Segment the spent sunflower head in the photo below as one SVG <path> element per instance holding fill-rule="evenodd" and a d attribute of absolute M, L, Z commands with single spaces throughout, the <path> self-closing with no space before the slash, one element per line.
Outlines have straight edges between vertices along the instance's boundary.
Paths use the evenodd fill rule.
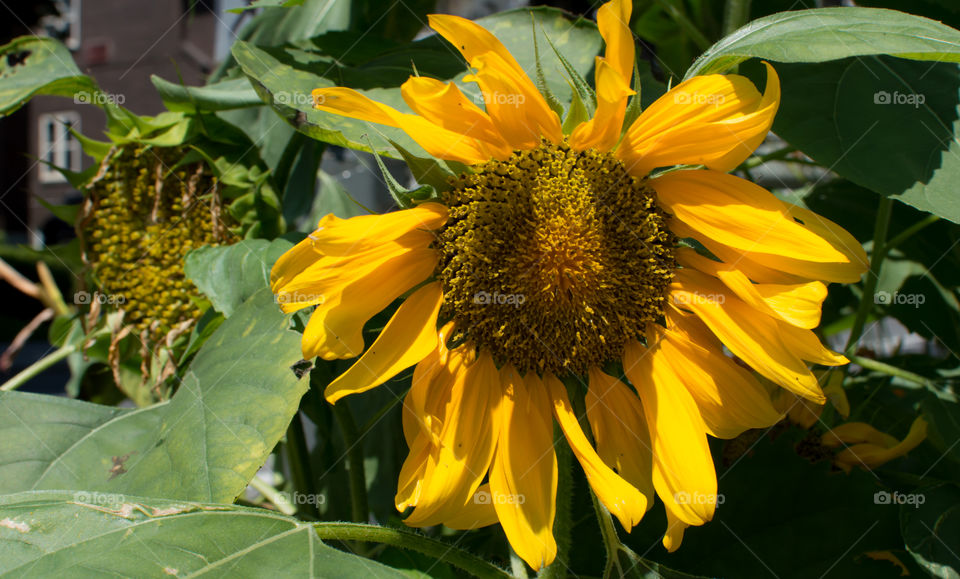
<path fill-rule="evenodd" d="M 600 501 L 630 530 L 660 496 L 667 510 L 666 548 L 678 548 L 684 528 L 712 519 L 718 485 L 706 436 L 732 438 L 747 429 L 770 426 L 781 418 L 760 379 L 724 354 L 723 345 L 764 378 L 804 398 L 822 403 L 824 395 L 807 362 L 839 366 L 846 358 L 824 348 L 814 334 L 828 282 L 854 282 L 866 268 L 865 252 L 848 232 L 807 210 L 785 204 L 757 185 L 727 174 L 751 154 L 768 133 L 779 103 L 779 80 L 770 65 L 763 95 L 743 76 L 708 75 L 683 81 L 652 104 L 629 127 L 623 127 L 634 67 L 629 1 L 615 0 L 598 9 L 598 26 L 607 48 L 595 65 L 597 105 L 594 117 L 564 134 L 560 120 L 517 61 L 492 34 L 471 21 L 448 15 L 431 15 L 429 25 L 460 51 L 474 71 L 463 80 L 479 84 L 486 108 L 475 105 L 453 84 L 415 75 L 401 87 L 412 114 L 399 112 L 343 86 L 313 92 L 320 110 L 402 129 L 431 155 L 471 166 L 440 199 L 388 214 L 341 219 L 328 214 L 309 237 L 281 257 L 272 271 L 272 286 L 286 312 L 316 306 L 302 336 L 304 358 L 361 358 L 325 389 L 329 402 L 374 388 L 416 364 L 403 410 L 404 435 L 410 450 L 400 476 L 396 507 L 410 511 L 406 524 L 474 528 L 499 522 L 517 553 L 535 569 L 549 564 L 557 553 L 552 528 L 558 479 L 552 425 L 558 423 Z M 585 405 L 595 447 L 581 428 L 562 380 L 571 378 L 587 383 Z M 361 333 L 367 320 L 401 296 L 407 297 L 367 350 Z M 650 174 L 655 169 L 677 165 L 705 167 Z"/>

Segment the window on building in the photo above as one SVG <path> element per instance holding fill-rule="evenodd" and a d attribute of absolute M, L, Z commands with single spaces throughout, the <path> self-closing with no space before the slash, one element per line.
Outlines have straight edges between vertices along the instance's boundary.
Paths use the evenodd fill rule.
<path fill-rule="evenodd" d="M 40 22 L 40 34 L 61 40 L 70 50 L 78 50 L 81 45 L 81 0 L 54 0 L 53 2 L 59 14 L 44 16 Z"/>
<path fill-rule="evenodd" d="M 80 132 L 80 117 L 77 111 L 64 111 L 55 113 L 43 114 L 38 117 L 38 148 L 37 155 L 41 162 L 39 166 L 39 178 L 41 183 L 56 183 L 65 181 L 64 175 L 49 165 L 53 165 L 77 172 L 81 170 L 82 150 L 80 142 L 70 130 Z"/>

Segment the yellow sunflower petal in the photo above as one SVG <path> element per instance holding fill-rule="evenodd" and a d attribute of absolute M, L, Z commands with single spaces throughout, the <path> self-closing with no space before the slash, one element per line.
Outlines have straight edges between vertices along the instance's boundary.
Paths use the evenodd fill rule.
<path fill-rule="evenodd" d="M 583 432 L 572 408 L 564 385 L 553 374 L 546 374 L 544 381 L 552 398 L 554 414 L 574 454 L 580 463 L 593 490 L 601 502 L 621 523 L 625 529 L 630 530 L 640 521 L 647 509 L 647 499 L 639 491 L 607 466 L 590 444 Z"/>
<path fill-rule="evenodd" d="M 620 380 L 603 372 L 596 367 L 589 370 L 589 384 L 585 401 L 588 419 L 596 442 L 597 452 L 606 463 L 643 494 L 647 501 L 646 510 L 653 506 L 655 491 L 652 480 L 652 450 L 648 428 L 640 399 Z"/>
<path fill-rule="evenodd" d="M 444 520 L 442 524 L 450 528 L 460 530 L 468 530 L 480 528 L 494 524 L 498 522 L 498 516 L 491 500 L 490 484 L 482 484 L 465 505 Z"/>
<path fill-rule="evenodd" d="M 653 168 L 684 164 L 701 164 L 718 171 L 725 172 L 732 170 L 742 162 L 761 144 L 772 125 L 780 100 L 780 86 L 778 77 L 772 66 L 766 63 L 767 79 L 765 93 L 761 96 L 749 79 L 735 75 L 711 75 L 695 77 L 681 83 L 662 96 L 645 110 L 629 129 L 616 152 L 635 176 L 646 176 Z"/>
<path fill-rule="evenodd" d="M 412 378 L 411 387 L 404 400 L 402 416 L 404 434 L 409 446 L 413 446 L 414 439 L 421 433 L 428 436 L 433 444 L 439 444 L 439 431 L 441 423 L 434 410 L 445 404 L 443 383 L 449 380 L 441 375 L 449 375 L 455 370 L 451 365 L 459 362 L 459 357 L 448 363 L 448 350 L 445 344 L 454 327 L 453 322 L 447 322 L 438 333 L 436 349 L 432 351 L 417 364 Z"/>
<path fill-rule="evenodd" d="M 826 240 L 795 221 L 791 216 L 786 205 L 765 189 L 744 179 L 713 171 L 684 170 L 672 172 L 652 180 L 660 204 L 667 211 L 702 234 L 735 249 L 753 254 L 765 254 L 821 263 L 846 263 L 850 261 L 845 253 L 832 245 Z"/>
<path fill-rule="evenodd" d="M 419 230 L 424 232 L 433 231 L 441 228 L 448 218 L 448 210 L 443 204 L 428 202 L 413 208 L 381 214 L 357 216 L 344 220 L 330 213 L 319 220 L 317 229 L 309 236 L 314 248 L 322 254 L 333 256 L 346 256 L 371 250 L 389 241 L 397 240 Z M 432 238 L 428 236 L 414 236 L 426 246 L 432 242 Z"/>
<path fill-rule="evenodd" d="M 271 269 L 271 290 L 277 294 L 283 286 L 301 273 L 308 267 L 322 257 L 321 253 L 316 250 L 308 237 L 298 243 L 292 248 L 280 256 Z"/>
<path fill-rule="evenodd" d="M 459 88 L 451 82 L 446 83 L 429 77 L 414 76 L 408 79 L 401 87 L 401 92 L 405 101 L 412 110 L 429 121 L 445 129 L 475 138 L 490 146 L 494 157 L 502 160 L 508 158 L 512 151 L 496 127 L 488 114 L 467 98 Z"/>
<path fill-rule="evenodd" d="M 669 359 L 671 353 L 654 344 L 648 349 L 633 341 L 625 349 L 623 359 L 624 370 L 642 400 L 653 450 L 653 482 L 658 494 L 675 516 L 690 525 L 699 525 L 711 519 L 716 505 L 717 489 L 716 473 L 706 438 L 706 427 L 695 402 L 675 367 L 679 361 Z"/>
<path fill-rule="evenodd" d="M 669 228 L 680 239 L 688 238 L 696 240 L 714 255 L 725 263 L 742 272 L 753 282 L 789 285 L 802 284 L 812 279 L 789 274 L 774 267 L 759 264 L 746 254 L 715 241 L 701 234 L 688 225 L 675 219 L 670 221 Z"/>
<path fill-rule="evenodd" d="M 824 446 L 833 447 L 850 444 L 867 443 L 887 448 L 895 447 L 899 441 L 893 436 L 878 430 L 870 424 L 859 422 L 849 422 L 834 427 L 821 437 L 821 442 Z"/>
<path fill-rule="evenodd" d="M 438 262 L 437 252 L 432 249 L 414 249 L 374 262 L 372 268 L 363 270 L 364 276 L 356 279 L 348 278 L 345 285 L 331 288 L 323 301 L 312 314 L 303 334 L 302 347 L 304 358 L 308 359 L 318 356 L 326 360 L 356 357 L 364 351 L 364 343 L 362 333 L 364 324 L 374 315 L 385 308 L 394 300 L 432 274 Z"/>
<path fill-rule="evenodd" d="M 845 253 L 851 262 L 858 263 L 862 271 L 867 271 L 869 264 L 866 252 L 860 243 L 846 230 L 832 221 L 810 210 L 793 205 L 787 205 L 788 212 L 794 219 L 804 224 L 806 228 L 825 239 L 832 245 Z"/>
<path fill-rule="evenodd" d="M 736 355 L 764 376 L 792 392 L 821 404 L 826 400 L 816 378 L 796 353 L 792 351 L 783 343 L 778 322 L 766 316 L 758 316 L 752 308 L 736 297 L 717 281 L 695 270 L 681 269 L 676 272 L 675 280 L 671 287 L 671 303 L 694 312 L 717 337 Z"/>
<path fill-rule="evenodd" d="M 538 570 L 550 564 L 556 556 L 557 546 L 553 534 L 558 474 L 557 462 L 553 444 L 553 424 L 550 399 L 539 379 L 522 379 L 511 364 L 501 369 L 501 381 L 505 388 L 500 410 L 500 433 L 497 450 L 489 476 L 491 498 L 506 536 L 516 553 L 534 569 Z"/>
<path fill-rule="evenodd" d="M 523 69 L 505 46 L 491 33 L 475 22 L 458 16 L 445 14 L 429 14 L 428 19 L 428 25 L 457 49 L 469 64 L 476 57 L 489 52 L 495 52 L 509 66 L 519 73 L 524 73 Z"/>
<path fill-rule="evenodd" d="M 427 468 L 427 462 L 431 452 L 431 448 L 426 435 L 419 435 L 414 441 L 410 447 L 409 453 L 402 466 L 398 481 L 398 486 L 395 498 L 395 506 L 401 513 L 411 506 L 415 507 L 419 502 L 425 473 Z"/>
<path fill-rule="evenodd" d="M 840 467 L 848 471 L 855 466 L 870 468 L 876 468 L 890 461 L 903 456 L 923 442 L 927 435 L 928 424 L 922 417 L 918 417 L 912 424 L 907 436 L 903 440 L 888 448 L 869 443 L 857 444 L 847 448 L 836 456 L 835 460 Z"/>
<path fill-rule="evenodd" d="M 512 148 L 525 150 L 537 147 L 542 137 L 558 144 L 562 138 L 560 120 L 556 113 L 550 109 L 546 101 L 526 74 L 511 67 L 495 52 L 487 52 L 473 58 L 470 63 L 478 72 L 464 77 L 464 82 L 475 82 L 479 85 L 484 96 L 485 108 L 500 132 Z"/>
<path fill-rule="evenodd" d="M 443 128 L 417 115 L 403 113 L 391 107 L 376 102 L 352 89 L 341 87 L 315 89 L 312 94 L 318 110 L 401 129 L 431 155 L 438 158 L 470 164 L 475 164 L 488 160 L 488 151 L 472 138 Z"/>
<path fill-rule="evenodd" d="M 827 294 L 826 286 L 817 280 L 799 284 L 753 284 L 746 274 L 730 264 L 715 261 L 699 254 L 691 248 L 679 248 L 676 253 L 677 261 L 686 267 L 692 267 L 719 279 L 745 302 L 756 309 L 800 328 L 811 329 L 818 326 L 821 318 L 821 305 Z"/>
<path fill-rule="evenodd" d="M 441 284 L 438 280 L 420 288 L 402 303 L 370 347 L 353 366 L 330 383 L 325 389 L 324 394 L 329 403 L 333 404 L 346 395 L 364 392 L 382 384 L 403 370 L 419 362 L 437 348 L 437 318 L 443 299 Z"/>
<path fill-rule="evenodd" d="M 818 337 L 810 330 L 800 328 L 780 321 L 779 326 L 782 340 L 785 345 L 803 359 L 818 364 L 829 366 L 840 366 L 850 362 L 846 357 L 823 346 Z"/>
<path fill-rule="evenodd" d="M 628 87 L 633 75 L 635 52 L 635 46 L 633 36 L 629 26 L 632 9 L 632 0 L 613 0 L 602 5 L 597 12 L 597 22 L 599 31 L 606 45 L 605 52 L 605 60 L 610 63 L 613 70 L 626 82 Z"/>
<path fill-rule="evenodd" d="M 498 422 L 498 407 L 502 394 L 498 372 L 489 353 L 483 352 L 473 364 L 459 366 L 453 380 L 450 399 L 443 411 L 444 415 L 438 446 L 432 450 L 427 460 L 417 506 L 404 522 L 411 526 L 433 526 L 449 519 L 455 519 L 462 508 L 478 489 L 491 464 L 499 432 L 495 426 Z M 463 356 L 461 352 L 451 350 L 450 357 Z"/>
<path fill-rule="evenodd" d="M 689 526 L 674 515 L 670 508 L 666 508 L 667 528 L 662 540 L 663 547 L 669 552 L 674 552 L 679 548 L 683 538 L 684 532 Z"/>
<path fill-rule="evenodd" d="M 664 332 L 664 339 L 659 343 L 664 358 L 692 395 L 710 434 L 718 438 L 731 439 L 752 428 L 766 428 L 780 421 L 784 416 L 775 409 L 767 391 L 751 374 L 724 355 L 717 340 L 709 335 L 709 331 L 695 320 L 677 320 L 678 326 Z"/>
<path fill-rule="evenodd" d="M 477 82 L 483 92 L 486 109 L 500 133 L 514 149 L 529 149 L 538 146 L 541 135 L 555 143 L 562 139 L 559 117 L 551 109 L 517 61 L 494 35 L 474 22 L 457 16 L 436 14 L 428 16 L 430 26 L 460 51 L 471 67 L 476 68 L 478 73 L 464 77 L 465 82 Z"/>
<path fill-rule="evenodd" d="M 570 146 L 576 150 L 592 148 L 602 151 L 611 150 L 619 140 L 629 96 L 636 93 L 629 87 L 629 80 L 624 80 L 611 64 L 597 56 L 596 67 L 597 106 L 594 118 L 577 126 L 570 136 Z"/>

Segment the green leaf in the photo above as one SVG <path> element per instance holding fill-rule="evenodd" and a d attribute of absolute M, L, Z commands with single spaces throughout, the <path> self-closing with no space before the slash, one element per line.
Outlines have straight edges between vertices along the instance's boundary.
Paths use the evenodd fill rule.
<path fill-rule="evenodd" d="M 451 187 L 450 179 L 455 179 L 461 174 L 467 171 L 467 166 L 454 161 L 446 161 L 432 157 L 420 158 L 413 155 L 397 143 L 391 143 L 399 152 L 415 180 L 419 183 L 432 186 L 438 191 L 448 191 Z"/>
<path fill-rule="evenodd" d="M 922 497 L 922 501 L 916 499 L 913 504 L 906 502 L 900 506 L 900 520 L 904 542 L 918 564 L 934 577 L 945 579 L 955 579 L 960 577 L 960 558 L 956 549 L 960 542 L 960 487 L 952 482 L 928 487 L 922 487 L 912 494 L 916 497 Z"/>
<path fill-rule="evenodd" d="M 78 214 L 81 207 L 79 204 L 64 205 L 55 205 L 38 196 L 36 200 L 56 217 L 66 223 L 72 226 L 76 223 Z"/>
<path fill-rule="evenodd" d="M 242 13 L 249 10 L 254 10 L 259 8 L 274 7 L 289 7 L 302 5 L 305 0 L 254 0 L 248 5 L 243 7 L 230 9 L 226 11 L 233 13 Z"/>
<path fill-rule="evenodd" d="M 960 32 L 933 20 L 892 10 L 855 7 L 835 7 L 777 13 L 754 21 L 716 43 L 700 56 L 687 72 L 685 78 L 725 71 L 750 58 L 757 58 L 786 63 L 821 62 L 857 56 L 884 54 L 910 59 L 943 62 L 960 62 Z"/>
<path fill-rule="evenodd" d="M 331 30 L 343 30 L 349 27 L 350 11 L 349 1 L 343 0 L 305 0 L 301 5 L 288 7 L 266 7 L 243 27 L 237 36 L 236 41 L 250 42 L 259 46 L 275 46 L 290 42 L 307 39 Z M 236 59 L 229 55 L 212 74 L 209 80 L 213 83 L 229 78 L 236 78 L 238 75 Z"/>
<path fill-rule="evenodd" d="M 376 562 L 334 549 L 319 539 L 312 525 L 267 510 L 91 492 L 46 491 L 22 493 L 0 498 L 0 577 L 92 577 L 96 576 L 181 577 L 200 575 L 218 577 L 248 577 L 263 576 L 343 578 L 359 577 L 404 578 L 403 574 Z"/>
<path fill-rule="evenodd" d="M 383 162 L 379 154 L 374 149 L 373 154 L 376 163 L 380 171 L 389 192 L 399 208 L 409 208 L 414 206 L 418 202 L 425 201 L 436 197 L 436 189 L 431 185 L 423 185 L 410 189 L 402 186 L 392 175 Z"/>
<path fill-rule="evenodd" d="M 260 290 L 269 286 L 270 271 L 275 261 L 293 245 L 289 242 L 280 238 L 271 242 L 260 239 L 253 239 L 226 246 L 205 246 L 192 251 L 185 258 L 184 273 L 211 301 L 215 309 L 228 317 L 250 297 Z"/>
<path fill-rule="evenodd" d="M 69 50 L 61 43 L 52 39 L 33 36 L 25 36 L 16 39 L 0 48 L 0 117 L 11 114 L 25 104 L 32 97 L 40 94 L 89 99 L 91 95 L 99 90 L 93 80 L 78 69 Z"/>
<path fill-rule="evenodd" d="M 955 184 L 960 178 L 960 144 L 956 141 L 960 131 L 960 66 L 950 63 L 920 63 L 888 57 L 860 57 L 816 65 L 782 64 L 777 66 L 782 82 L 782 101 L 773 129 L 779 135 L 821 164 L 865 188 L 956 222 L 960 222 L 960 200 L 955 193 Z"/>
<path fill-rule="evenodd" d="M 960 411 L 960 404 L 944 400 L 929 394 L 922 403 L 922 413 L 928 424 L 928 440 L 943 456 L 960 463 Z"/>
<path fill-rule="evenodd" d="M 242 491 L 286 431 L 308 384 L 297 379 L 290 367 L 301 359 L 300 334 L 288 329 L 288 318 L 279 311 L 269 290 L 263 290 L 246 302 L 217 329 L 184 372 L 178 390 L 170 401 L 132 411 L 61 398 L 16 392 L 0 392 L 0 494 L 35 489 L 71 489 L 229 503 Z"/>
<path fill-rule="evenodd" d="M 256 106 L 262 106 L 262 101 L 250 85 L 248 80 L 244 78 L 231 79 L 198 87 L 189 87 L 167 81 L 155 75 L 151 75 L 150 79 L 168 110 L 191 112 L 199 110 L 217 111 Z"/>

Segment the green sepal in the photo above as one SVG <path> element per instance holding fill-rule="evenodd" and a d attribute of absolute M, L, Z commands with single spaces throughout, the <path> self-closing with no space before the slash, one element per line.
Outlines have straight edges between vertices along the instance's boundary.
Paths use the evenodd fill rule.
<path fill-rule="evenodd" d="M 410 208 L 421 202 L 436 198 L 437 194 L 436 190 L 432 185 L 426 184 L 410 189 L 403 187 L 392 175 L 388 170 L 371 143 L 371 148 L 376 162 L 382 174 L 385 183 L 391 196 L 400 208 Z"/>
<path fill-rule="evenodd" d="M 642 112 L 641 93 L 642 88 L 640 79 L 639 70 L 636 61 L 634 63 L 633 86 L 636 94 L 631 97 L 626 108 L 622 128 L 622 134 L 625 134 L 626 132 Z"/>
<path fill-rule="evenodd" d="M 417 157 L 397 142 L 389 141 L 400 154 L 418 183 L 432 186 L 438 193 L 450 190 L 452 183 L 459 175 L 469 171 L 468 166 L 455 161 L 447 161 L 431 157 Z"/>
<path fill-rule="evenodd" d="M 538 90 L 544 97 L 549 107 L 562 119 L 564 112 L 563 106 L 559 99 L 551 91 L 547 82 L 540 57 L 538 42 L 537 38 L 536 21 L 531 11 L 531 19 L 532 33 L 534 48 L 534 54 L 536 66 L 536 86 Z"/>
<path fill-rule="evenodd" d="M 594 90 L 584 78 L 579 73 L 576 69 L 560 52 L 545 32 L 544 36 L 553 50 L 568 76 L 567 80 L 571 85 L 574 97 L 579 96 L 582 104 L 587 110 L 589 118 L 593 116 L 596 106 L 596 95 Z"/>

